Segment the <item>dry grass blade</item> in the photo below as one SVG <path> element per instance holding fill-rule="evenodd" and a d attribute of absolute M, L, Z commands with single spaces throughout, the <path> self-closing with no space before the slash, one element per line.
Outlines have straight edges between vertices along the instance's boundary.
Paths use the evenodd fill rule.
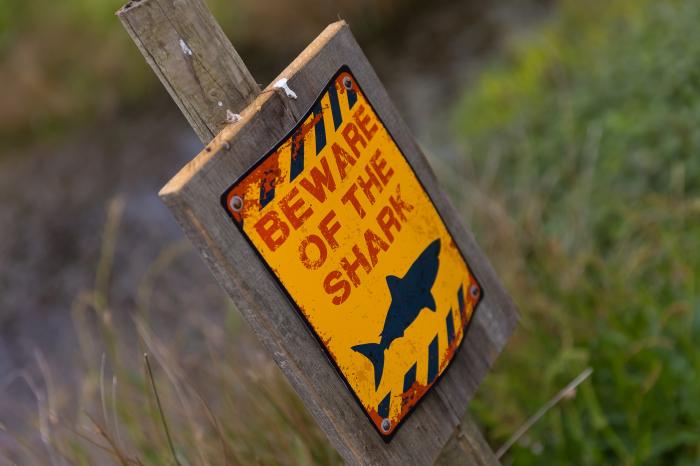
<path fill-rule="evenodd" d="M 106 403 L 104 387 L 104 376 L 106 360 L 106 356 L 103 351 L 101 359 L 99 379 L 99 385 L 100 399 L 102 411 L 103 419 L 105 426 L 109 426 L 109 418 L 107 414 L 107 410 Z"/>
<path fill-rule="evenodd" d="M 153 391 L 160 417 L 173 458 L 176 465 L 181 466 L 176 453 L 175 449 L 161 403 L 155 382 L 149 359 L 148 354 L 144 352 L 144 359 L 148 375 Z"/>
<path fill-rule="evenodd" d="M 106 308 L 107 298 L 112 267 L 116 245 L 119 226 L 124 208 L 125 202 L 122 197 L 118 196 L 112 199 L 108 207 L 107 218 L 103 234 L 103 238 L 95 280 L 94 307 L 98 312 Z"/>
<path fill-rule="evenodd" d="M 100 450 L 112 455 L 115 453 L 107 446 L 101 444 L 71 426 L 68 426 L 67 429 L 70 433 L 83 440 Z"/>
<path fill-rule="evenodd" d="M 564 398 L 573 394 L 576 387 L 586 380 L 592 374 L 593 368 L 587 368 L 552 398 L 548 401 L 532 416 L 498 449 L 495 456 L 499 459 L 543 416 L 560 401 Z"/>
<path fill-rule="evenodd" d="M 193 386 L 192 391 L 203 406 L 207 415 L 215 430 L 222 450 L 225 463 L 223 465 L 228 466 L 231 464 L 231 459 L 232 453 L 227 443 L 218 420 L 214 414 L 206 400 L 199 393 Z M 236 458 L 236 464 L 240 463 Z"/>
<path fill-rule="evenodd" d="M 10 372 L 0 383 L 0 391 L 4 391 L 8 387 L 16 380 L 20 380 L 24 382 L 36 400 L 37 408 L 38 427 L 41 440 L 47 450 L 52 464 L 55 463 L 51 446 L 50 427 L 48 414 L 44 396 L 35 383 L 31 375 L 26 370 L 16 370 Z"/>
<path fill-rule="evenodd" d="M 100 435 L 108 442 L 111 448 L 111 453 L 118 458 L 122 466 L 129 466 L 130 463 L 132 463 L 119 449 L 116 445 L 113 440 L 96 420 L 86 411 L 84 413 L 95 427 Z"/>
<path fill-rule="evenodd" d="M 112 382 L 111 403 L 112 401 L 112 414 L 117 445 L 121 447 L 123 444 L 120 432 L 119 422 L 119 418 L 117 410 L 116 394 L 117 386 L 117 379 L 116 375 L 113 375 Z"/>
<path fill-rule="evenodd" d="M 33 445 L 20 436 L 16 435 L 11 431 L 6 430 L 5 426 L 2 426 L 1 432 L 5 435 L 7 435 L 10 441 L 15 443 L 18 448 L 17 453 L 23 454 L 25 458 L 30 458 L 28 465 L 29 464 L 43 464 L 39 458 L 37 452 L 33 447 Z M 3 456 L 10 454 L 15 455 L 15 448 L 13 448 L 7 443 L 3 442 L 3 449 L 6 450 L 1 452 Z M 7 464 L 18 464 L 8 460 Z M 6 463 L 0 463 L 1 465 Z"/>
<path fill-rule="evenodd" d="M 153 356 L 159 364 L 165 376 L 171 383 L 170 387 L 172 388 L 180 404 L 181 412 L 188 422 L 181 424 L 196 438 L 202 434 L 197 431 L 198 426 L 186 387 L 186 375 L 183 370 L 168 354 L 173 354 L 153 333 L 149 331 L 147 326 L 141 318 L 137 316 L 133 316 L 137 331 L 142 339 L 149 354 Z M 194 442 L 194 449 L 200 458 L 201 463 L 205 466 L 209 464 L 205 454 L 201 447 L 201 442 Z"/>

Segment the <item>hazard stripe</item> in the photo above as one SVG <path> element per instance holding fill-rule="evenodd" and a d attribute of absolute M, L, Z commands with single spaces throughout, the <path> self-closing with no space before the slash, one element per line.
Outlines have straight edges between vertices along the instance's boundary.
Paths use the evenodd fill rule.
<path fill-rule="evenodd" d="M 428 351 L 427 377 L 426 384 L 431 385 L 436 381 L 440 371 L 439 336 L 438 332 L 428 346 Z M 449 347 L 455 341 L 455 317 L 453 309 L 451 307 L 447 314 L 445 322 L 447 334 L 447 343 Z M 404 375 L 403 390 L 405 396 L 416 381 L 417 365 L 417 361 L 411 367 Z M 466 310 L 466 303 L 464 295 L 464 284 L 459 287 L 457 295 L 459 310 L 458 316 L 464 318 Z M 386 417 L 383 412 L 388 414 L 390 394 L 387 394 L 383 400 L 378 404 L 378 412 L 382 417 Z M 403 404 L 408 403 L 410 397 L 403 397 Z"/>
<path fill-rule="evenodd" d="M 301 133 L 301 129 L 299 129 L 292 139 L 290 171 L 290 182 L 294 180 L 304 169 L 304 154 L 305 138 Z"/>
<path fill-rule="evenodd" d="M 450 345 L 454 339 L 455 335 L 454 326 L 453 313 L 451 308 L 447 315 L 446 319 L 446 323 L 448 340 L 448 345 Z"/>
<path fill-rule="evenodd" d="M 289 152 L 289 182 L 293 181 L 304 171 L 306 150 L 305 145 L 305 138 L 301 136 L 302 124 L 291 138 L 291 143 L 288 147 Z M 314 104 L 309 119 L 318 118 L 318 121 L 314 124 L 313 129 L 315 140 L 315 152 L 317 156 L 327 145 L 327 135 L 325 121 L 327 115 L 322 102 L 326 96 L 321 96 Z M 334 82 L 327 89 L 327 93 L 330 110 L 335 131 L 341 126 L 343 119 L 344 103 L 342 107 L 336 86 Z M 266 181 L 262 178 L 260 188 L 260 205 L 262 209 L 275 198 L 275 189 L 265 190 Z M 358 97 L 356 91 L 348 90 L 347 95 L 347 103 L 350 108 L 354 105 Z"/>
<path fill-rule="evenodd" d="M 333 83 L 329 88 L 329 94 L 331 110 L 335 129 L 336 131 L 342 123 L 342 116 L 338 97 L 337 90 Z"/>
<path fill-rule="evenodd" d="M 379 404 L 377 410 L 377 412 L 381 418 L 387 418 L 389 414 L 390 402 L 391 392 L 389 392 Z"/>
<path fill-rule="evenodd" d="M 273 186 L 269 191 L 265 191 L 266 179 L 262 177 L 260 187 L 260 203 L 261 209 L 265 207 L 268 203 L 274 199 L 275 195 L 275 190 Z"/>
<path fill-rule="evenodd" d="M 414 363 L 412 367 L 406 372 L 404 377 L 403 392 L 407 392 L 409 390 L 416 380 L 417 364 L 418 363 Z"/>
<path fill-rule="evenodd" d="M 347 93 L 348 107 L 351 109 L 357 101 L 357 95 L 355 91 L 351 89 L 347 91 Z"/>
<path fill-rule="evenodd" d="M 438 353 L 438 336 L 436 335 L 430 344 L 428 350 L 428 372 L 427 381 L 430 385 L 435 379 L 437 377 L 439 364 Z"/>
<path fill-rule="evenodd" d="M 314 118 L 321 116 L 318 121 L 314 126 L 316 147 L 316 154 L 317 156 L 324 147 L 325 147 L 326 143 L 326 136 L 324 119 L 323 114 L 323 110 L 321 104 L 321 99 L 319 99 L 314 106 L 313 109 Z"/>
<path fill-rule="evenodd" d="M 464 289 L 464 288 L 463 284 L 461 284 L 458 291 L 458 300 L 459 304 L 460 312 L 464 312 L 465 308 Z"/>

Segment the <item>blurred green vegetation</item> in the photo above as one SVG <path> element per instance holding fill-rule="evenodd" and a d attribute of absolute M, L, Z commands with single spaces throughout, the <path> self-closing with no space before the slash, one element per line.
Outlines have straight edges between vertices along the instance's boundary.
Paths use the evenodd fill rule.
<path fill-rule="evenodd" d="M 545 25 L 512 42 L 507 53 L 485 71 L 459 104 L 455 123 L 468 156 L 450 186 L 523 313 L 521 326 L 473 405 L 494 446 L 504 442 L 526 418 L 589 365 L 596 371 L 573 398 L 555 407 L 507 454 L 507 463 L 522 465 L 700 465 L 700 295 L 698 291 L 700 260 L 700 3 L 695 1 L 599 0 L 584 2 L 570 0 L 562 2 Z"/>
<path fill-rule="evenodd" d="M 0 6 L 0 80 L 3 84 L 2 109 L 0 116 L 0 149 L 21 145 L 35 138 L 55 135 L 96 115 L 110 114 L 117 110 L 134 104 L 146 95 L 156 82 L 127 35 L 120 27 L 114 13 L 120 6 L 122 0 L 63 0 L 59 2 L 46 2 L 34 0 L 1 0 Z"/>
<path fill-rule="evenodd" d="M 117 111 L 144 110 L 154 95 L 164 95 L 162 88 L 114 14 L 127 0 L 62 0 L 54 3 L 41 0 L 0 0 L 0 82 L 4 83 L 0 98 L 0 150 L 5 150 L 32 142 L 58 136 L 95 118 L 111 118 Z M 257 79 L 262 82 L 275 76 L 324 26 L 342 16 L 353 21 L 354 30 L 361 35 L 371 35 L 399 20 L 402 14 L 415 6 L 417 0 L 336 0 L 329 2 L 314 0 L 298 0 L 291 2 L 280 0 L 205 0 L 218 21 L 229 35 Z M 286 30 L 283 40 L 273 31 Z"/>

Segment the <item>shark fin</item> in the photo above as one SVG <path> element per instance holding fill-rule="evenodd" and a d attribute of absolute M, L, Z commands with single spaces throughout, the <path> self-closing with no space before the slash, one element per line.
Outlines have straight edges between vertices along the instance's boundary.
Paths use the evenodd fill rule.
<path fill-rule="evenodd" d="M 401 279 L 393 275 L 387 275 L 386 280 L 391 296 L 394 297 L 399 290 L 398 289 Z"/>
<path fill-rule="evenodd" d="M 377 389 L 380 383 L 383 374 L 384 358 L 384 351 L 385 349 L 383 345 L 378 343 L 367 343 L 353 346 L 352 349 L 366 357 L 372 364 L 374 369 L 375 389 Z"/>
<path fill-rule="evenodd" d="M 424 304 L 424 307 L 434 312 L 436 311 L 436 305 L 432 292 L 429 291 Z"/>

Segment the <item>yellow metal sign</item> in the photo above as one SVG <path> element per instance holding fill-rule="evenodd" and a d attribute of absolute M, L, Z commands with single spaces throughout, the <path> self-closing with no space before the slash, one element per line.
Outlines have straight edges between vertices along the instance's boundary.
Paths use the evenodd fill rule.
<path fill-rule="evenodd" d="M 222 195 L 222 205 L 280 283 L 381 436 L 388 442 L 404 419 L 446 370 L 462 341 L 470 319 L 481 298 L 481 289 L 423 186 L 348 68 L 344 67 L 338 71 L 297 126 L 288 135 Z"/>

